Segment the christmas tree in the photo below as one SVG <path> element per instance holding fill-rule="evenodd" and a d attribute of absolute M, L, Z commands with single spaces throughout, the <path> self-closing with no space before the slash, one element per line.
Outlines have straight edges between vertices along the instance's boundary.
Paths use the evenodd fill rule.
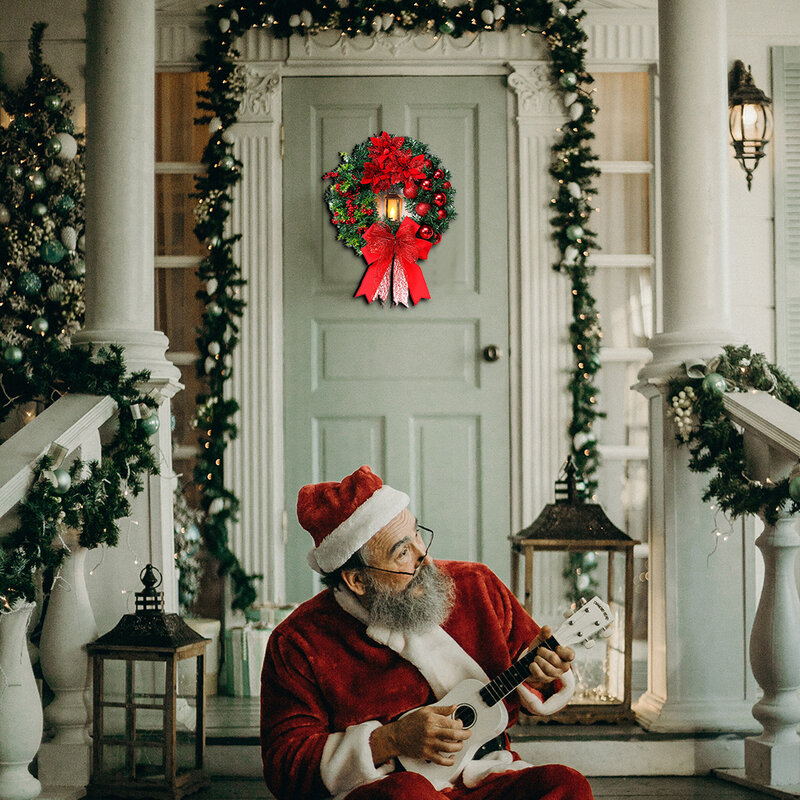
<path fill-rule="evenodd" d="M 42 39 L 47 23 L 34 23 L 29 41 L 31 72 L 19 90 L 0 83 L 0 102 L 10 121 L 0 131 L 0 254 L 5 266 L 0 281 L 0 375 L 6 402 L 1 402 L 0 420 L 8 414 L 12 403 L 40 398 L 49 401 L 55 377 L 54 368 L 58 353 L 68 346 L 71 335 L 81 327 L 84 313 L 84 176 L 82 135 L 75 135 L 69 87 L 42 60 Z"/>

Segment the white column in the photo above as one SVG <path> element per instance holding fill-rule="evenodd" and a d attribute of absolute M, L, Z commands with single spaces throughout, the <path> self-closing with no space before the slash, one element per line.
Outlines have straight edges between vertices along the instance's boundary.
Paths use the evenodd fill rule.
<path fill-rule="evenodd" d="M 86 18 L 87 179 L 86 183 L 86 324 L 74 338 L 74 343 L 99 345 L 112 343 L 122 345 L 129 370 L 149 370 L 152 379 L 144 388 L 159 399 L 160 430 L 153 438 L 163 476 L 151 479 L 146 492 L 134 501 L 132 516 L 137 525 L 122 521 L 120 544 L 89 587 L 93 601 L 107 591 L 117 599 L 100 607 L 94 602 L 101 633 L 127 610 L 119 589 L 138 590 L 138 571 L 149 560 L 163 573 L 165 598 L 172 609 L 177 595 L 172 541 L 171 468 L 169 425 L 169 400 L 179 388 L 179 370 L 166 359 L 167 337 L 154 329 L 154 218 L 155 0 L 88 0 Z M 107 584 L 102 576 L 111 571 L 118 579 Z"/>
<path fill-rule="evenodd" d="M 548 172 L 558 129 L 568 114 L 553 84 L 549 64 L 545 61 L 510 62 L 509 87 L 513 92 L 510 124 L 509 159 L 509 220 L 519 235 L 509 237 L 510 276 L 509 287 L 511 341 L 521 343 L 511 355 L 512 458 L 517 466 L 511 473 L 521 479 L 512 485 L 512 524 L 515 532 L 530 523 L 553 498 L 553 483 L 571 446 L 567 435 L 569 404 L 565 399 L 572 354 L 566 334 L 571 318 L 569 277 L 551 269 L 557 253 L 550 237 L 551 198 L 555 188 Z M 547 562 L 535 559 L 534 606 L 541 617 L 560 613 L 551 603 L 561 595 L 561 578 L 545 568 Z"/>
<path fill-rule="evenodd" d="M 728 251 L 726 0 L 673 0 L 659 4 L 663 310 L 664 330 L 650 342 L 654 360 L 639 373 L 650 410 L 650 547 L 648 692 L 634 705 L 638 718 L 646 727 L 657 731 L 754 730 L 750 712 L 754 688 L 747 662 L 747 634 L 754 607 L 753 560 L 750 525 L 737 525 L 724 544 L 714 534 L 718 521 L 709 505 L 700 501 L 708 476 L 689 473 L 687 450 L 677 447 L 673 425 L 665 416 L 666 383 L 680 374 L 682 361 L 713 356 L 732 341 Z"/>
<path fill-rule="evenodd" d="M 659 67 L 662 222 L 663 316 L 664 330 L 649 343 L 655 357 L 645 374 L 662 375 L 688 358 L 714 354 L 732 339 L 728 235 L 728 173 L 726 0 L 673 0 L 659 4 Z"/>

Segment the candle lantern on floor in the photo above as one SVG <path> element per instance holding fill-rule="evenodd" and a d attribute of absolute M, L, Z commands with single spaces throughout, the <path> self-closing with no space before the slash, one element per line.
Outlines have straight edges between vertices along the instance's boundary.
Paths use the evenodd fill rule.
<path fill-rule="evenodd" d="M 124 615 L 115 628 L 87 646 L 93 665 L 93 756 L 91 778 L 86 798 L 166 798 L 176 800 L 210 784 L 204 769 L 205 753 L 205 716 L 204 663 L 207 640 L 188 627 L 177 614 L 165 614 L 158 570 L 148 564 L 139 575 L 145 588 L 136 594 L 135 613 Z"/>
<path fill-rule="evenodd" d="M 546 618 L 542 611 L 561 611 L 567 614 L 584 600 L 596 595 L 607 601 L 616 617 L 608 638 L 596 640 L 590 650 L 578 649 L 574 669 L 578 686 L 571 701 L 554 719 L 561 722 L 618 722 L 632 719 L 631 700 L 633 619 L 633 548 L 637 543 L 611 522 L 599 504 L 584 502 L 583 482 L 579 480 L 572 459 L 568 458 L 555 484 L 555 502 L 547 505 L 531 525 L 511 537 L 512 567 L 512 589 L 519 596 L 520 560 L 523 566 L 524 582 L 523 605 L 530 614 L 556 628 L 559 620 Z M 534 554 L 547 562 L 539 565 L 540 580 L 534 585 Z M 535 587 L 537 595 L 536 608 L 533 601 Z"/>

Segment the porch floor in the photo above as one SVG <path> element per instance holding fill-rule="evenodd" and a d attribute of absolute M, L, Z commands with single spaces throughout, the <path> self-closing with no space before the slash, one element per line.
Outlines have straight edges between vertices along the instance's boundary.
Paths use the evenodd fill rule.
<path fill-rule="evenodd" d="M 589 779 L 595 798 L 611 800 L 689 800 L 761 800 L 771 796 L 710 777 L 600 777 Z M 198 800 L 269 800 L 274 797 L 266 789 L 261 779 L 223 778 L 214 778 L 211 787 L 192 796 Z"/>

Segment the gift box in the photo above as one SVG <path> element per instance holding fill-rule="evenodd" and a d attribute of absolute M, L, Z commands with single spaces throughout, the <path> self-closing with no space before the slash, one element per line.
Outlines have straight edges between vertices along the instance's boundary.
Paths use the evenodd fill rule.
<path fill-rule="evenodd" d="M 244 626 L 229 628 L 225 633 L 224 661 L 225 693 L 232 696 L 256 697 L 260 696 L 260 675 L 269 636 L 273 628 L 259 625 L 248 624 Z"/>

